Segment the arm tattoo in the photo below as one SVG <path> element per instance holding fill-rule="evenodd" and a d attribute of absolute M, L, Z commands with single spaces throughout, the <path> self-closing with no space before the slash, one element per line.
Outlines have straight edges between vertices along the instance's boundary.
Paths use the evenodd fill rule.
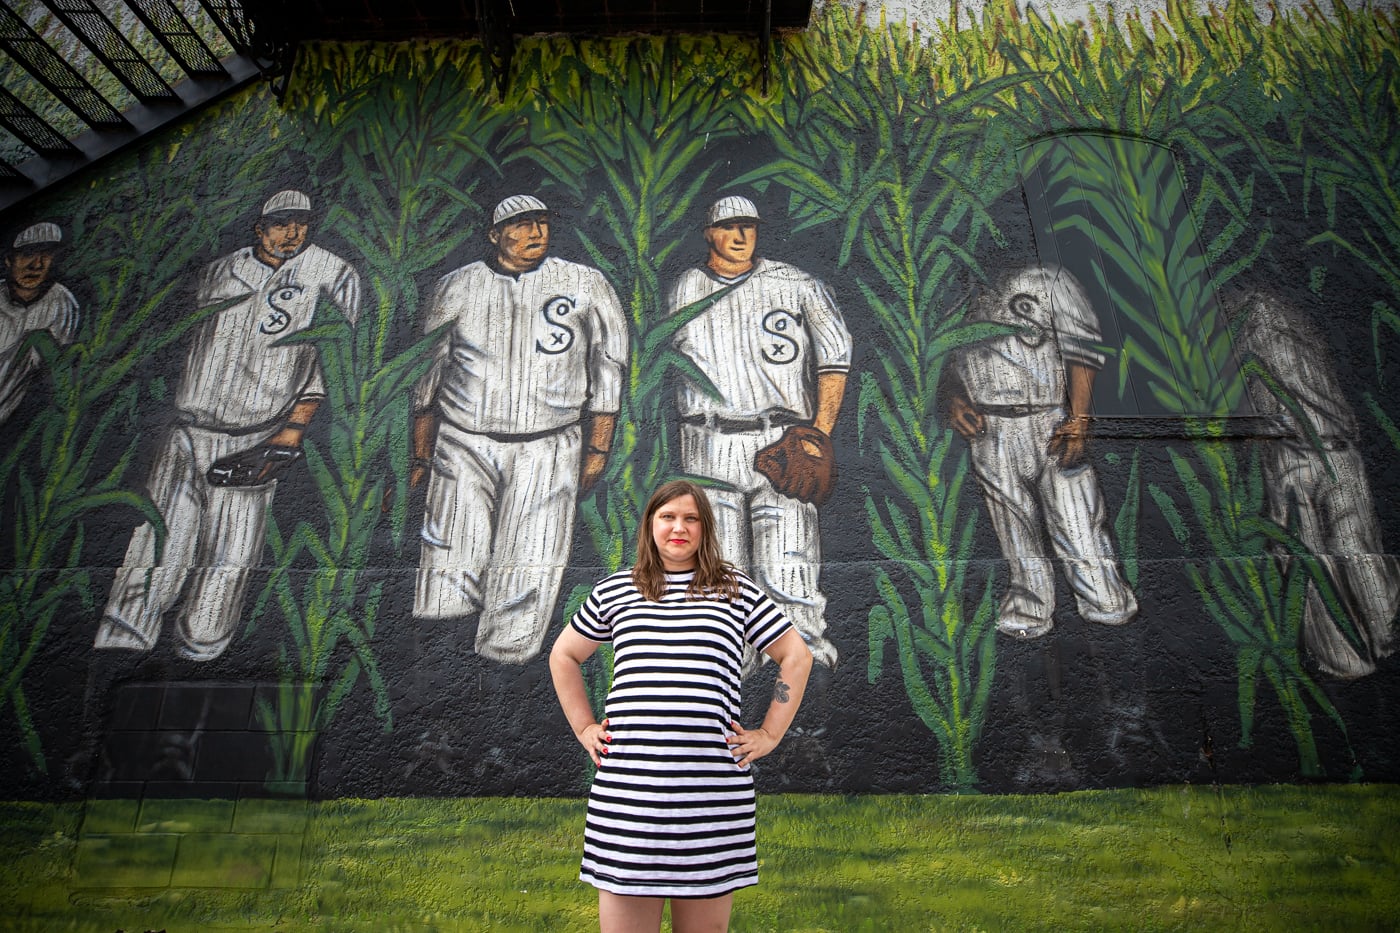
<path fill-rule="evenodd" d="M 779 678 L 776 681 L 774 687 L 774 698 L 776 702 L 785 703 L 789 702 L 789 695 L 790 687 Z"/>

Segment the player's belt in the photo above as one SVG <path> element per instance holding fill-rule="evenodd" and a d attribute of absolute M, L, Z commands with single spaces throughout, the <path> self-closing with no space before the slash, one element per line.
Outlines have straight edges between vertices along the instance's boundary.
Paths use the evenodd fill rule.
<path fill-rule="evenodd" d="M 1053 410 L 1061 406 L 1051 405 L 993 405 L 975 404 L 976 409 L 981 414 L 1008 418 L 1025 417 Z"/>
<path fill-rule="evenodd" d="M 1312 442 L 1307 439 L 1306 432 L 1299 427 L 1297 419 L 1290 414 L 1272 416 L 1271 420 L 1277 429 L 1283 434 L 1288 435 L 1291 440 L 1303 447 L 1310 446 Z M 1322 450 L 1330 452 L 1345 451 L 1351 446 L 1347 438 L 1334 435 L 1318 437 L 1318 445 Z"/>
<path fill-rule="evenodd" d="M 557 435 L 575 426 L 577 422 L 565 426 L 527 433 L 514 433 L 479 431 L 474 431 L 458 428 L 462 433 L 487 438 L 491 440 L 503 443 L 521 443 L 533 441 Z"/>
<path fill-rule="evenodd" d="M 735 433 L 764 430 L 808 423 L 808 421 L 788 412 L 775 412 L 771 414 L 749 419 L 739 419 L 711 414 L 698 414 L 682 416 L 680 420 L 684 424 L 705 427 L 725 433 Z"/>
<path fill-rule="evenodd" d="M 1346 439 L 1331 437 L 1319 437 L 1315 446 L 1326 452 L 1336 452 L 1348 450 L 1351 445 Z M 1303 449 L 1314 447 L 1314 443 L 1308 439 L 1299 437 L 1290 437 L 1289 442 L 1298 448 Z"/>

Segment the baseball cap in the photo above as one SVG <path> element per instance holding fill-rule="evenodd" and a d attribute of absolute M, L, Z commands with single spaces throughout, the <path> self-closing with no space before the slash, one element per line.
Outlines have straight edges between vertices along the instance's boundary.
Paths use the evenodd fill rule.
<path fill-rule="evenodd" d="M 41 222 L 33 225 L 20 232 L 13 243 L 13 249 L 19 249 L 29 247 L 38 247 L 58 245 L 62 242 L 62 231 L 58 225 L 50 222 Z"/>
<path fill-rule="evenodd" d="M 745 220 L 760 221 L 761 219 L 754 203 L 747 198 L 740 196 L 728 196 L 718 200 L 710 207 L 707 217 L 707 225 L 712 226 L 734 220 Z"/>
<path fill-rule="evenodd" d="M 546 213 L 550 210 L 540 199 L 527 195 L 515 195 L 503 199 L 496 207 L 493 213 L 492 222 L 493 227 L 520 215 L 530 213 Z"/>
<path fill-rule="evenodd" d="M 312 207 L 310 198 L 305 194 L 296 190 L 284 190 L 275 194 L 264 203 L 262 210 L 262 216 L 288 212 L 310 212 Z"/>

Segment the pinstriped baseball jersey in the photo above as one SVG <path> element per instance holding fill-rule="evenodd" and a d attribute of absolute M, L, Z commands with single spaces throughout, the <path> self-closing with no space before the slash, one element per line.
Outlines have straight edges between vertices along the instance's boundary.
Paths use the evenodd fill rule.
<path fill-rule="evenodd" d="M 13 301 L 7 287 L 0 285 L 0 422 L 7 420 L 21 403 L 29 381 L 40 363 L 39 352 L 32 350 L 22 359 L 17 358 L 18 347 L 28 333 L 47 330 L 60 345 L 69 345 L 76 335 L 79 319 L 77 303 L 71 292 L 60 284 L 54 282 L 43 296 L 27 305 Z"/>
<path fill-rule="evenodd" d="M 361 283 L 354 269 L 337 256 L 312 244 L 276 270 L 258 260 L 249 246 L 206 266 L 198 291 L 198 309 L 246 294 L 246 299 L 203 321 L 193 337 L 174 405 L 202 427 L 238 432 L 269 425 L 286 415 L 299 398 L 324 394 L 317 351 L 309 344 L 278 345 L 286 337 L 311 326 L 322 294 L 335 303 L 352 323 L 358 316 Z"/>
<path fill-rule="evenodd" d="M 619 410 L 621 386 L 629 349 L 625 318 L 615 292 L 598 269 L 549 256 L 536 268 L 513 277 L 479 261 L 450 273 L 440 281 L 424 322 L 425 333 L 449 325 L 436 350 L 434 364 L 416 389 L 415 405 L 419 411 L 431 406 L 435 398 L 442 418 L 463 430 L 480 433 L 529 434 L 563 428 L 580 420 L 581 413 L 610 414 Z"/>
<path fill-rule="evenodd" d="M 1248 297 L 1243 323 L 1236 335 L 1235 344 L 1240 353 L 1254 356 L 1287 391 L 1312 430 L 1322 438 L 1355 440 L 1360 436 L 1357 420 L 1338 379 L 1329 352 L 1326 337 L 1290 305 L 1255 294 Z M 1258 377 L 1248 380 L 1248 391 L 1258 411 L 1291 428 L 1296 437 L 1306 437 L 1306 432 L 1296 422 L 1296 417 Z"/>
<path fill-rule="evenodd" d="M 1019 405 L 1052 406 L 1063 404 L 1066 398 L 1065 365 L 1070 362 L 1100 370 L 1105 358 L 1096 345 L 1102 341 L 1098 320 L 1082 287 L 1068 271 L 1053 266 L 1023 270 L 1008 275 L 977 299 L 967 321 L 1014 325 L 1018 333 L 983 340 L 958 350 L 954 356 L 954 367 L 974 405 Z"/>
<path fill-rule="evenodd" d="M 681 415 L 715 414 L 730 417 L 754 417 L 783 411 L 807 421 L 815 416 L 816 375 L 825 372 L 847 372 L 851 366 L 851 338 L 833 298 L 821 282 L 787 263 L 758 259 L 748 276 L 726 281 L 705 267 L 685 271 L 671 293 L 668 311 L 672 314 L 736 281 L 740 284 L 676 333 L 675 348 L 694 363 L 720 391 L 722 398 L 710 398 L 700 386 L 683 381 L 677 397 Z"/>

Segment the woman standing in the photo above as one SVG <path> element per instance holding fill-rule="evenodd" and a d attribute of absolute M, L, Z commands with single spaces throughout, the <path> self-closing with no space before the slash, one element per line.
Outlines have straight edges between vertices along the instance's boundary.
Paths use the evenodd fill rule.
<path fill-rule="evenodd" d="M 714 534 L 714 520 L 705 491 L 690 482 L 672 481 L 659 488 L 648 503 L 639 534 L 636 566 L 602 579 L 554 645 L 549 661 L 554 685 L 569 725 L 598 768 L 589 798 L 581 878 L 599 888 L 600 929 L 605 933 L 659 931 L 665 899 L 672 898 L 671 919 L 675 933 L 727 930 L 734 890 L 757 883 L 754 794 L 751 764 L 774 750 L 795 717 L 813 660 L 804 642 L 773 602 L 747 576 L 722 559 Z M 762 726 L 748 731 L 739 724 L 740 673 L 745 643 L 768 654 L 780 666 L 772 700 Z M 607 640 L 614 645 L 614 676 L 602 725 L 595 721 L 579 666 Z"/>

